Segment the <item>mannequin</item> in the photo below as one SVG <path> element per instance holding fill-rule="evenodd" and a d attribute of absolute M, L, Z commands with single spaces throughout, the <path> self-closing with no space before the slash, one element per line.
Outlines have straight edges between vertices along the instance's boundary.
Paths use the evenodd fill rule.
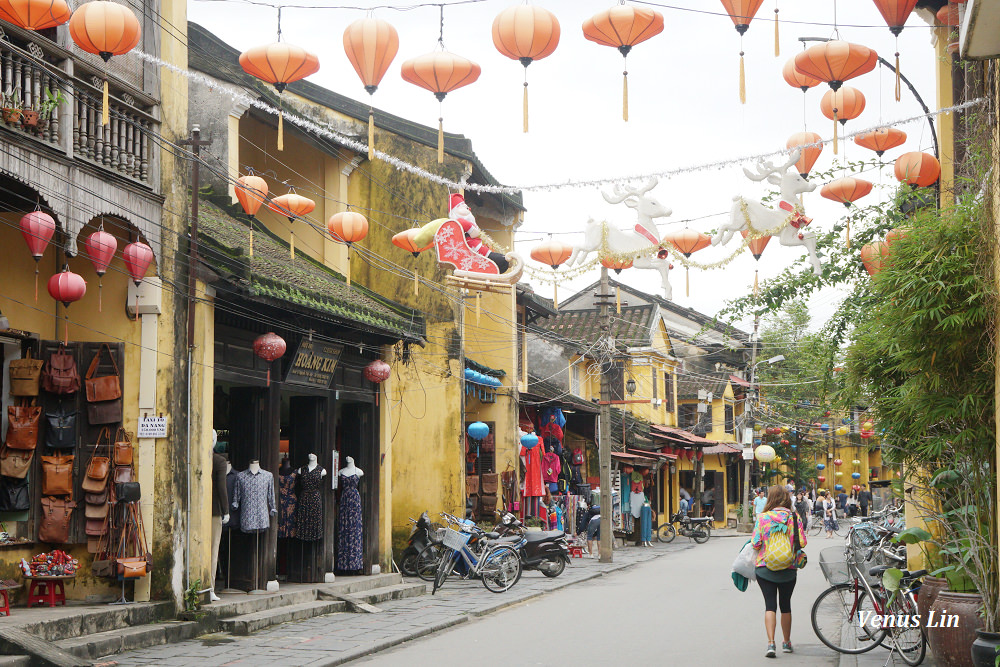
<path fill-rule="evenodd" d="M 240 528 L 242 532 L 256 534 L 258 541 L 254 549 L 254 586 L 258 586 L 259 550 L 259 535 L 269 529 L 271 518 L 277 514 L 273 474 L 260 468 L 259 460 L 252 460 L 246 471 L 238 473 L 231 508 L 240 510 Z M 255 588 L 251 593 L 257 592 Z M 269 588 L 272 582 L 268 582 Z"/>
<path fill-rule="evenodd" d="M 261 469 L 258 460 L 252 460 L 248 467 L 248 471 L 254 475 L 257 475 Z"/>
<path fill-rule="evenodd" d="M 296 472 L 298 479 L 298 495 L 295 513 L 295 537 L 303 541 L 312 542 L 322 539 L 324 527 L 323 513 L 322 480 L 327 473 L 318 463 L 318 457 L 313 453 L 309 453 L 307 465 L 299 468 Z"/>
<path fill-rule="evenodd" d="M 345 571 L 354 571 L 361 570 L 363 566 L 363 527 L 360 496 L 358 485 L 364 473 L 361 469 L 356 467 L 352 457 L 346 457 L 346 466 L 338 472 L 342 488 L 338 516 L 338 540 L 336 558 L 336 568 Z"/>
<path fill-rule="evenodd" d="M 211 526 L 212 532 L 211 555 L 211 571 L 212 583 L 210 593 L 210 600 L 214 602 L 220 599 L 215 593 L 215 578 L 217 573 L 219 549 L 222 533 L 222 524 L 229 522 L 229 500 L 227 482 L 228 463 L 222 455 L 214 451 L 218 438 L 217 430 L 212 429 L 212 507 Z"/>
<path fill-rule="evenodd" d="M 279 470 L 279 505 L 278 528 L 278 539 L 295 537 L 295 516 L 297 505 L 297 499 L 295 490 L 297 479 L 296 471 L 292 469 L 287 455 L 284 455 Z"/>

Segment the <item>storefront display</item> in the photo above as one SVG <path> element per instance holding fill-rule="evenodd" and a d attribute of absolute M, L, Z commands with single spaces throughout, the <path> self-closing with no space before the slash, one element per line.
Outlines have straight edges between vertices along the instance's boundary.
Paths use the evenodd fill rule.
<path fill-rule="evenodd" d="M 353 457 L 347 457 L 345 467 L 338 472 L 341 488 L 338 522 L 337 569 L 344 571 L 355 571 L 361 569 L 363 563 L 362 546 L 363 520 L 359 484 L 364 472 L 355 466 Z"/>
<path fill-rule="evenodd" d="M 295 538 L 304 541 L 315 541 L 322 539 L 324 526 L 323 517 L 323 502 L 322 497 L 323 479 L 327 474 L 325 469 L 318 465 L 316 454 L 309 453 L 309 462 L 305 467 L 299 468 L 296 472 L 298 483 L 298 491 L 295 508 Z M 341 512 L 345 511 L 342 503 Z"/>

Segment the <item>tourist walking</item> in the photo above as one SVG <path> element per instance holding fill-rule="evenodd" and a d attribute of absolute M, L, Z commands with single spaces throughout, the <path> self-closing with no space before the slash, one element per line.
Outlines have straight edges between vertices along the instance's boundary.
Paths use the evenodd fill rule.
<path fill-rule="evenodd" d="M 869 516 L 869 508 L 872 502 L 872 494 L 868 489 L 866 484 L 861 484 L 861 490 L 858 495 L 858 502 L 860 509 L 861 516 Z"/>
<path fill-rule="evenodd" d="M 827 539 L 832 538 L 835 530 L 839 528 L 836 511 L 836 505 L 832 498 L 827 495 L 826 491 L 820 491 L 822 515 Z"/>

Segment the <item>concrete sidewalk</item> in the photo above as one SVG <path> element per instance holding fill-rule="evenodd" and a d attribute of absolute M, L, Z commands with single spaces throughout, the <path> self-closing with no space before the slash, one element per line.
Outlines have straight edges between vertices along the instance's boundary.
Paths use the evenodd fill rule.
<path fill-rule="evenodd" d="M 526 572 L 519 583 L 507 593 L 495 594 L 487 591 L 479 581 L 464 581 L 452 578 L 435 594 L 380 604 L 383 613 L 371 614 L 339 613 L 273 627 L 249 636 L 221 634 L 206 635 L 187 641 L 116 655 L 100 664 L 125 666 L 154 665 L 166 667 L 238 665 L 244 667 L 280 664 L 316 667 L 338 665 L 539 597 L 551 592 L 694 547 L 688 538 L 679 538 L 669 545 L 656 544 L 652 547 L 626 547 L 615 550 L 614 563 L 603 564 L 592 558 L 574 559 L 559 578 L 550 579 L 537 572 Z"/>

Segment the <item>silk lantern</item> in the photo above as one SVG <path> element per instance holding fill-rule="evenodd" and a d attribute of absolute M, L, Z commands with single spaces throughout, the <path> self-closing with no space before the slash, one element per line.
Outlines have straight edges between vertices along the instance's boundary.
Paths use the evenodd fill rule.
<path fill-rule="evenodd" d="M 849 432 L 849 431 L 848 427 L 844 426 L 840 426 L 835 430 L 835 434 L 839 436 L 846 436 Z"/>
<path fill-rule="evenodd" d="M 840 467 L 843 463 L 843 459 L 837 458 L 833 461 L 833 463 L 836 467 Z"/>
<path fill-rule="evenodd" d="M 662 14 L 647 8 L 635 8 L 624 4 L 620 4 L 593 16 L 584 22 L 582 27 L 585 39 L 599 44 L 616 48 L 622 54 L 625 64 L 623 75 L 623 120 L 628 122 L 628 108 L 627 57 L 634 46 L 651 38 L 664 30 L 664 20 Z"/>
<path fill-rule="evenodd" d="M 890 246 L 897 241 L 902 239 L 906 237 L 908 232 L 904 229 L 897 228 L 889 231 L 885 238 L 885 243 Z"/>
<path fill-rule="evenodd" d="M 86 292 L 86 282 L 81 276 L 70 271 L 67 263 L 61 272 L 57 273 L 50 277 L 47 286 L 50 296 L 55 300 L 62 303 L 67 309 L 71 303 L 82 299 Z M 68 335 L 69 319 L 67 314 L 64 331 L 64 343 L 68 345 Z"/>
<path fill-rule="evenodd" d="M 294 223 L 297 218 L 303 217 L 315 210 L 315 204 L 313 200 L 295 193 L 294 188 L 290 188 L 290 193 L 272 198 L 268 204 L 269 209 L 287 218 L 290 224 L 290 257 L 294 260 L 295 256 Z"/>
<path fill-rule="evenodd" d="M 844 487 L 843 486 L 843 485 L 838 483 L 837 485 L 836 483 L 834 489 L 837 491 L 842 491 Z"/>
<path fill-rule="evenodd" d="M 820 430 L 825 433 L 829 431 L 830 427 L 830 425 L 826 423 L 822 423 L 820 427 Z"/>
<path fill-rule="evenodd" d="M 529 433 L 521 436 L 520 441 L 521 444 L 525 449 L 530 450 L 537 446 L 539 441 L 538 436 L 532 433 Z"/>
<path fill-rule="evenodd" d="M 802 177 L 806 178 L 823 150 L 823 144 L 820 135 L 814 132 L 797 132 L 789 137 L 786 143 L 786 147 L 791 151 L 796 149 L 800 151 L 800 156 L 796 164 L 796 168 Z"/>
<path fill-rule="evenodd" d="M 343 242 L 347 244 L 347 267 L 346 272 L 347 284 L 351 285 L 351 272 L 350 268 L 351 248 L 353 243 L 363 240 L 368 235 L 369 225 L 367 218 L 361 214 L 353 211 L 346 211 L 332 215 L 328 222 L 328 230 L 334 240 Z"/>
<path fill-rule="evenodd" d="M 757 447 L 754 451 L 754 455 L 757 460 L 762 463 L 767 463 L 772 461 L 775 459 L 776 455 L 774 448 L 767 444 Z"/>
<path fill-rule="evenodd" d="M 858 145 L 873 151 L 881 158 L 886 150 L 900 146 L 905 142 L 907 137 L 906 133 L 895 128 L 879 128 L 854 137 L 854 142 Z"/>
<path fill-rule="evenodd" d="M 826 92 L 821 100 L 821 113 L 834 122 L 833 143 L 834 154 L 838 154 L 838 121 L 845 127 L 847 121 L 857 118 L 864 110 L 866 103 L 864 95 L 858 89 L 848 86 L 843 86 L 836 90 L 830 90 Z"/>
<path fill-rule="evenodd" d="M 543 8 L 525 4 L 507 8 L 494 19 L 492 30 L 493 41 L 497 50 L 506 57 L 519 61 L 524 68 L 523 101 L 523 132 L 528 132 L 528 93 L 527 68 L 533 61 L 542 59 L 552 54 L 558 45 L 560 34 L 559 22 L 553 13 Z"/>
<path fill-rule="evenodd" d="M 238 178 L 235 185 L 235 194 L 250 222 L 249 241 L 249 257 L 254 256 L 254 225 L 256 213 L 267 200 L 268 188 L 266 181 L 262 178 L 254 174 L 252 169 L 249 174 Z"/>
<path fill-rule="evenodd" d="M 375 405 L 379 406 L 379 398 L 381 391 L 381 383 L 388 379 L 391 374 L 391 367 L 384 361 L 380 359 L 375 359 L 368 364 L 363 370 L 364 377 L 369 381 L 377 385 L 375 393 Z"/>
<path fill-rule="evenodd" d="M 243 70 L 252 76 L 273 85 L 277 92 L 279 109 L 277 147 L 277 151 L 283 151 L 283 111 L 281 97 L 284 90 L 289 83 L 303 79 L 318 71 L 320 66 L 317 56 L 301 47 L 280 42 L 280 23 L 279 21 L 278 42 L 255 47 L 241 53 L 239 62 Z"/>
<path fill-rule="evenodd" d="M 919 187 L 926 187 L 935 183 L 939 178 L 941 171 L 940 163 L 932 154 L 921 152 L 909 152 L 901 155 L 896 159 L 894 166 L 894 172 L 897 179 Z"/>
<path fill-rule="evenodd" d="M 134 13 L 123 5 L 105 0 L 95 0 L 81 5 L 74 11 L 69 23 L 70 36 L 77 45 L 86 52 L 99 55 L 105 63 L 102 106 L 102 125 L 109 125 L 109 92 L 107 76 L 107 65 L 112 56 L 125 54 L 137 46 L 141 38 L 141 26 Z"/>
<path fill-rule="evenodd" d="M 742 46 L 742 39 L 755 15 L 763 2 L 763 0 L 720 0 L 734 24 L 736 29 L 740 36 L 741 45 L 740 52 L 739 81 L 739 99 L 742 104 L 746 103 L 745 69 L 744 62 L 744 52 Z M 778 47 L 776 34 L 775 43 L 776 56 Z"/>
<path fill-rule="evenodd" d="M 756 237 L 752 238 L 747 241 L 747 246 L 755 260 L 755 273 L 753 287 L 753 295 L 757 296 L 759 288 L 759 260 L 764 250 L 772 237 L 769 234 L 764 236 Z M 749 230 L 741 230 L 741 234 L 745 240 L 749 235 Z"/>
<path fill-rule="evenodd" d="M 138 289 L 154 257 L 152 249 L 146 244 L 140 241 L 136 241 L 125 246 L 123 250 L 123 257 L 126 269 Z M 137 290 L 136 297 L 136 318 L 138 318 L 139 294 Z"/>
<path fill-rule="evenodd" d="M 268 362 L 267 377 L 267 387 L 270 383 L 270 365 L 276 360 L 282 357 L 285 353 L 287 345 L 284 339 L 271 331 L 256 338 L 253 343 L 253 350 L 256 356 Z"/>
<path fill-rule="evenodd" d="M 439 49 L 406 61 L 402 64 L 401 73 L 403 80 L 432 92 L 439 101 L 438 149 L 437 158 L 438 163 L 444 163 L 444 139 L 442 106 L 445 98 L 448 93 L 475 82 L 481 74 L 481 67 L 475 62 L 447 51 L 444 46 L 442 33 L 438 43 Z"/>
<path fill-rule="evenodd" d="M 852 471 L 851 476 L 853 479 L 859 479 L 861 478 L 861 474 L 858 472 L 853 472 Z"/>
<path fill-rule="evenodd" d="M 541 263 L 549 265 L 555 272 L 561 264 L 566 262 L 572 253 L 572 247 L 550 239 L 532 248 L 530 255 L 532 259 Z M 554 278 L 553 283 L 554 296 L 553 297 L 553 304 L 554 308 L 558 309 L 557 284 Z"/>
<path fill-rule="evenodd" d="M 907 19 L 917 4 L 917 0 L 873 0 L 876 6 L 896 39 L 895 66 L 895 100 L 900 102 L 901 96 L 900 73 L 900 55 L 898 45 L 898 37 L 902 31 Z"/>
<path fill-rule="evenodd" d="M 37 303 L 39 262 L 43 255 L 56 230 L 56 222 L 50 215 L 38 209 L 21 217 L 19 224 L 22 235 L 35 261 L 35 299 Z"/>
<path fill-rule="evenodd" d="M 680 252 L 688 259 L 693 252 L 703 249 L 711 244 L 711 237 L 703 233 L 687 228 L 667 235 L 667 240 Z M 690 297 L 689 267 L 686 263 L 685 266 L 686 295 Z"/>
<path fill-rule="evenodd" d="M 861 258 L 864 266 L 870 275 L 873 276 L 880 272 L 889 254 L 889 246 L 885 242 L 876 240 L 871 243 L 864 246 L 861 251 Z"/>
<path fill-rule="evenodd" d="M 71 11 L 67 3 L 63 0 L 0 0 L 0 19 L 27 30 L 37 31 L 61 25 L 70 19 Z"/>
<path fill-rule="evenodd" d="M 855 459 L 851 461 L 854 466 L 857 466 L 861 464 L 861 461 L 857 459 Z"/>
<path fill-rule="evenodd" d="M 611 258 L 602 258 L 600 261 L 601 265 L 607 268 L 614 270 L 616 274 L 620 274 L 622 270 L 630 268 L 634 265 L 632 260 L 618 260 Z"/>
<path fill-rule="evenodd" d="M 871 192 L 873 184 L 865 179 L 850 177 L 842 177 L 824 185 L 821 189 L 820 195 L 830 200 L 842 203 L 849 209 L 853 202 L 867 195 Z M 850 249 L 850 226 L 851 218 L 848 214 L 846 225 L 846 247 Z"/>
<path fill-rule="evenodd" d="M 788 60 L 783 67 L 782 74 L 785 81 L 791 86 L 799 88 L 805 93 L 811 88 L 821 83 L 821 80 L 798 71 L 795 67 L 795 61 L 794 57 Z"/>
<path fill-rule="evenodd" d="M 878 62 L 877 52 L 867 47 L 839 40 L 832 40 L 808 48 L 795 56 L 795 68 L 798 72 L 828 83 L 831 89 L 838 90 L 844 82 L 873 70 Z"/>
<path fill-rule="evenodd" d="M 99 279 L 99 312 L 102 312 L 102 280 L 109 267 L 117 248 L 117 242 L 114 236 L 104 231 L 102 222 L 97 231 L 89 235 L 85 243 L 85 251 L 89 258 Z"/>
<path fill-rule="evenodd" d="M 415 258 L 419 256 L 419 253 L 433 247 L 433 243 L 421 248 L 415 239 L 416 235 L 420 230 L 416 228 L 411 228 L 395 234 L 392 238 L 393 245 L 411 253 Z"/>
<path fill-rule="evenodd" d="M 489 426 L 483 422 L 479 421 L 470 424 L 467 428 L 467 435 L 474 440 L 480 441 L 489 435 Z"/>
<path fill-rule="evenodd" d="M 343 41 L 345 52 L 370 97 L 368 128 L 368 161 L 374 160 L 374 124 L 373 95 L 396 55 L 398 51 L 399 43 L 397 30 L 386 21 L 369 16 L 355 21 L 346 28 L 343 35 Z"/>
<path fill-rule="evenodd" d="M 825 469 L 827 465 L 820 463 L 816 465 L 816 469 L 821 471 Z"/>

